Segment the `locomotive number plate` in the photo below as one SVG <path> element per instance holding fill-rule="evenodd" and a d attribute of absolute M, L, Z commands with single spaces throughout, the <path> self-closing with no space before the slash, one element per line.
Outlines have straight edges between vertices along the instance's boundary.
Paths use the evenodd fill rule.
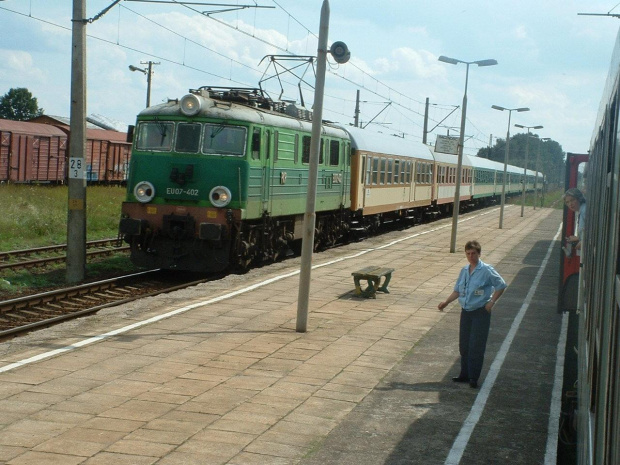
<path fill-rule="evenodd" d="M 175 188 L 170 187 L 166 188 L 166 194 L 171 195 L 179 195 L 198 196 L 199 194 L 199 189 L 191 189 Z"/>

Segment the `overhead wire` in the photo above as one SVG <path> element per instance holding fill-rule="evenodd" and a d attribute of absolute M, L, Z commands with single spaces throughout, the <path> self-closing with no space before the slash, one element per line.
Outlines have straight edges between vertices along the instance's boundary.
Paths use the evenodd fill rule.
<path fill-rule="evenodd" d="M 118 5 L 119 1 L 115 1 L 94 19 L 98 19 L 113 7 L 117 6 L 128 11 L 182 39 L 229 61 L 233 64 L 246 69 L 254 73 L 261 73 L 258 69 L 234 59 L 204 45 L 124 5 Z M 91 38 L 106 43 L 112 44 L 131 51 L 148 55 L 159 60 L 180 66 L 236 84 L 251 87 L 255 86 L 232 78 L 232 74 L 227 77 L 187 64 L 184 59 L 180 61 L 141 50 L 137 48 L 121 44 L 118 38 L 116 43 L 110 40 L 90 34 L 86 35 Z M 170 2 L 183 7 L 217 23 L 261 42 L 277 50 L 287 53 L 291 53 L 288 49 L 289 40 L 287 36 L 287 48 L 283 48 L 260 37 L 256 34 L 244 30 L 238 26 L 239 22 L 234 26 L 211 15 L 207 15 L 192 6 L 177 0 L 170 0 Z M 364 90 L 382 99 L 391 101 L 393 109 L 399 108 L 416 115 L 423 117 L 424 113 L 396 100 L 389 95 L 384 95 L 377 90 L 372 89 L 365 85 L 336 72 L 331 69 L 327 69 L 331 74 L 356 87 Z M 375 78 L 362 69 L 353 62 L 349 62 L 349 65 L 374 82 L 400 98 L 421 105 L 425 105 L 425 103 L 408 96 Z M 317 37 L 318 36 L 275 0 L 271 0 L 279 8 L 293 21 L 306 31 L 309 36 Z M 29 15 L 1 6 L 0 9 L 31 18 L 41 22 L 68 30 L 71 28 L 44 19 L 32 16 L 32 10 Z M 325 96 L 336 100 L 347 101 L 355 101 L 326 93 Z M 349 117 L 340 112 L 329 109 L 333 113 Z M 413 119 L 407 118 L 414 125 L 420 127 Z M 312 87 L 305 87 L 306 91 L 314 91 Z M 428 120 L 438 123 L 430 115 Z M 436 108 L 441 108 L 440 104 L 434 104 Z M 454 106 L 445 105 L 446 109 Z M 476 141 L 483 143 L 480 139 Z"/>

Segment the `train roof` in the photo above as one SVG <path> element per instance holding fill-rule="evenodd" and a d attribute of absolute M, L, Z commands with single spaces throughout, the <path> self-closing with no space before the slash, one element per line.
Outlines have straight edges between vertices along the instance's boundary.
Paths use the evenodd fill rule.
<path fill-rule="evenodd" d="M 434 160 L 430 147 L 420 142 L 410 140 L 395 136 L 388 135 L 350 126 L 352 127 L 342 127 L 350 136 L 353 148 L 358 150 L 376 153 L 410 157 L 427 160 Z"/>
<path fill-rule="evenodd" d="M 23 121 L 17 121 L 4 119 L 0 119 L 0 131 L 32 135 L 45 136 L 57 136 L 66 137 L 66 134 L 60 129 L 54 126 L 47 124 L 35 123 Z"/>
<path fill-rule="evenodd" d="M 294 130 L 312 131 L 311 112 L 287 102 L 270 102 L 270 108 L 266 108 L 267 105 L 255 105 L 251 100 L 246 102 L 239 100 L 228 100 L 221 98 L 212 98 L 214 94 L 208 88 L 195 90 L 190 92 L 200 100 L 200 112 L 194 117 L 224 119 L 231 123 L 235 121 L 240 121 L 258 124 L 264 124 Z M 138 117 L 176 117 L 187 118 L 181 111 L 180 100 L 171 100 L 166 103 L 149 107 L 139 113 Z M 323 121 L 322 134 L 334 137 L 348 138 L 347 134 L 339 127 Z"/>
<path fill-rule="evenodd" d="M 442 163 L 457 164 L 458 160 L 457 155 L 450 154 L 438 152 L 433 151 L 433 154 L 436 161 Z M 462 166 L 472 167 L 472 163 L 469 156 L 465 155 L 464 154 L 462 162 Z"/>

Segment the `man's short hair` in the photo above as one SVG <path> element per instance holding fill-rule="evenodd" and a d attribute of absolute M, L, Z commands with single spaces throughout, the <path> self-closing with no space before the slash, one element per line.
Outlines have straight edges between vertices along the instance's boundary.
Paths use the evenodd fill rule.
<path fill-rule="evenodd" d="M 481 246 L 479 242 L 475 240 L 470 240 L 472 241 L 468 241 L 465 245 L 465 251 L 474 249 L 475 250 L 480 254 L 481 252 Z"/>

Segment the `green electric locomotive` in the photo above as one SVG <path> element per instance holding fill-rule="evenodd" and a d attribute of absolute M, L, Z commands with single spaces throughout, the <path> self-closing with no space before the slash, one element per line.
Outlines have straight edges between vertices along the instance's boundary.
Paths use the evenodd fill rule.
<path fill-rule="evenodd" d="M 273 102 L 257 89 L 202 87 L 177 100 L 147 108 L 138 115 L 127 184 L 127 197 L 122 206 L 120 232 L 131 247 L 131 260 L 143 267 L 212 272 L 231 268 L 246 269 L 253 263 L 276 260 L 289 252 L 301 238 L 308 186 L 308 168 L 310 157 L 311 113 L 286 102 Z M 350 140 L 345 130 L 324 123 L 322 128 L 316 206 L 316 248 L 333 244 L 346 234 L 350 202 Z"/>

